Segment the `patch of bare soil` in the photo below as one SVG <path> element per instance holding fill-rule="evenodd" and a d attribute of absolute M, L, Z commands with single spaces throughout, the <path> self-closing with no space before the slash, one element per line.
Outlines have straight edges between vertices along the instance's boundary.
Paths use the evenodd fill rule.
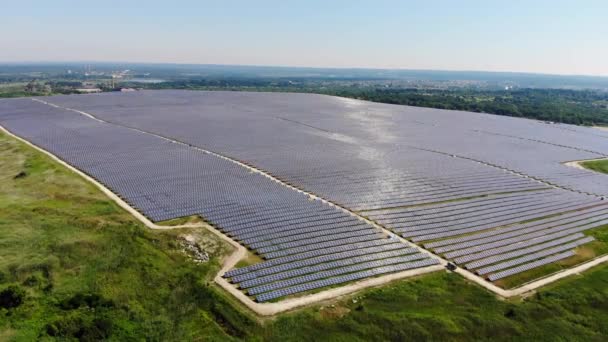
<path fill-rule="evenodd" d="M 220 252 L 219 250 L 221 247 L 218 240 L 206 234 L 199 234 L 195 232 L 193 232 L 186 234 L 179 235 L 179 242 L 184 253 L 185 253 L 191 257 L 194 262 L 209 262 L 210 256 Z"/>

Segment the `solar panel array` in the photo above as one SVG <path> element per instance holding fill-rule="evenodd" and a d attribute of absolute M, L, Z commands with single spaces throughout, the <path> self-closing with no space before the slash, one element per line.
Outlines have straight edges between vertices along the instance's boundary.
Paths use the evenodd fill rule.
<path fill-rule="evenodd" d="M 281 289 L 270 291 L 256 296 L 256 301 L 263 302 L 298 293 L 338 284 L 375 276 L 418 268 L 426 267 L 435 265 L 439 262 L 435 259 L 425 259 L 423 260 L 386 266 L 385 266 L 333 277 L 315 281 Z"/>
<path fill-rule="evenodd" d="M 200 215 L 228 235 L 270 261 L 259 265 L 262 267 L 285 261 L 280 267 L 285 270 L 294 269 L 288 261 L 294 261 L 293 265 L 309 264 L 308 272 L 297 270 L 304 278 L 299 278 L 298 287 L 309 288 L 308 282 L 317 281 L 339 274 L 343 280 L 350 273 L 362 271 L 384 273 L 400 271 L 399 264 L 406 264 L 410 267 L 431 265 L 437 262 L 396 239 L 389 238 L 380 230 L 353 215 L 294 190 L 268 178 L 229 161 L 191 147 L 127 128 L 97 121 L 79 114 L 28 100 L 12 101 L 0 101 L 0 123 L 16 134 L 49 151 L 98 180 L 151 219 L 157 221 L 192 215 Z M 323 254 L 323 265 L 316 263 Z M 410 263 L 427 259 L 427 263 Z M 358 245 L 360 250 L 351 250 Z"/>
<path fill-rule="evenodd" d="M 569 204 L 556 214 L 553 210 L 541 212 L 532 217 L 526 215 L 527 220 L 514 224 L 511 219 L 511 214 L 496 217 L 490 225 L 473 221 L 469 224 L 474 228 L 460 230 L 461 234 L 456 237 L 440 239 L 424 243 L 424 247 L 482 276 L 488 276 L 489 280 L 493 281 L 538 267 L 574 255 L 571 252 L 580 246 L 594 241 L 594 237 L 586 237 L 582 232 L 608 224 L 608 204 L 602 201 L 594 200 L 578 202 L 571 203 L 573 194 L 564 195 L 562 191 L 550 190 L 545 192 L 548 196 L 539 197 L 544 201 L 550 200 Z M 451 229 L 449 215 L 456 215 L 463 210 L 460 205 L 455 204 L 445 205 L 438 208 L 411 208 L 409 213 L 417 220 L 410 223 L 416 230 L 416 222 L 420 222 L 429 212 L 446 218 L 444 226 L 446 230 Z M 480 200 L 470 205 L 482 218 L 486 210 Z M 489 197 L 487 207 L 492 208 L 495 201 Z M 475 224 L 479 224 L 483 229 L 477 234 Z M 583 196 L 577 193 L 575 197 Z M 511 196 L 511 200 L 518 196 Z"/>
<path fill-rule="evenodd" d="M 520 273 L 535 268 L 551 263 L 562 260 L 575 255 L 574 251 L 569 251 L 557 254 L 545 258 L 539 259 L 531 263 L 526 264 L 495 273 L 491 274 L 488 278 L 492 281 L 498 280 L 508 276 Z"/>
<path fill-rule="evenodd" d="M 594 129 L 491 115 L 379 104 L 320 95 L 231 92 L 143 91 L 125 94 L 114 93 L 89 96 L 58 96 L 47 99 L 52 103 L 90 113 L 114 125 L 97 124 L 95 129 L 73 115 L 62 123 L 69 132 L 53 132 L 52 124 L 39 144 L 53 148 L 75 160 L 76 166 L 105 181 L 110 187 L 154 220 L 200 214 L 237 241 L 261 254 L 268 261 L 229 272 L 226 276 L 244 289 L 252 288 L 273 289 L 255 296 L 262 302 L 314 286 L 350 280 L 340 270 L 352 270 L 350 274 L 372 274 L 356 268 L 373 264 L 372 270 L 393 270 L 383 263 L 417 253 L 395 239 L 387 239 L 372 226 L 320 201 L 311 201 L 305 196 L 220 158 L 191 150 L 191 145 L 215 152 L 259 169 L 284 182 L 357 212 L 397 233 L 475 271 L 524 259 L 526 263 L 509 268 L 523 271 L 563 253 L 545 254 L 590 242 L 581 232 L 604 224 L 605 204 L 597 197 L 608 195 L 606 175 L 563 165 L 567 161 L 605 157 L 608 152 L 608 134 Z M 46 125 L 47 117 L 26 115 L 50 110 L 20 100 L 0 102 L 0 117 L 10 129 Z M 149 144 L 154 137 L 126 129 L 131 127 L 186 143 Z M 294 279 L 305 279 L 308 283 L 275 288 Z M 115 156 L 104 155 L 103 149 L 116 150 Z M 330 278 L 314 280 L 314 274 L 324 274 Z M 489 271 L 489 280 L 500 279 L 492 276 L 501 270 Z M 125 129 L 131 136 L 114 136 Z M 109 135 L 114 143 L 105 143 Z M 360 247 L 363 254 L 354 253 Z"/>
<path fill-rule="evenodd" d="M 500 181 L 516 180 L 496 170 L 484 169 L 461 158 L 465 158 L 493 165 L 569 189 L 604 196 L 608 195 L 608 183 L 605 175 L 562 165 L 566 161 L 602 158 L 608 155 L 608 134 L 596 129 L 560 124 L 546 124 L 539 121 L 484 114 L 381 104 L 320 95 L 272 93 L 159 91 L 143 91 L 133 94 L 104 94 L 87 97 L 70 96 L 52 97 L 54 103 L 94 113 L 103 119 L 151 131 L 215 151 L 263 169 L 283 180 L 355 209 L 433 202 L 444 189 L 435 193 L 428 191 L 460 181 L 473 183 L 464 185 L 471 194 L 483 192 L 483 187 L 489 187 L 489 191 L 500 190 Z M 490 185 L 478 173 L 486 173 L 495 183 Z M 445 199 L 458 198 L 453 195 L 445 195 Z"/>

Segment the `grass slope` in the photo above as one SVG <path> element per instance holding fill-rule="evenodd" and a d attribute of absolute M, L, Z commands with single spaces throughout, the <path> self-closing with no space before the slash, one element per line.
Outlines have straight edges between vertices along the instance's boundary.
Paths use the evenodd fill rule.
<path fill-rule="evenodd" d="M 286 341 L 315 337 L 316 341 L 407 341 L 411 340 L 454 341 L 486 340 L 499 341 L 605 341 L 608 335 L 608 327 L 605 323 L 608 318 L 608 267 L 599 267 L 581 276 L 570 278 L 525 300 L 511 301 L 500 301 L 493 295 L 466 281 L 456 274 L 436 273 L 413 280 L 397 282 L 382 288 L 370 290 L 332 305 L 280 317 L 268 327 L 266 334 L 271 340 Z"/>
<path fill-rule="evenodd" d="M 581 165 L 586 168 L 594 171 L 608 174 L 608 160 L 598 160 L 594 161 L 590 161 L 582 162 Z"/>
<path fill-rule="evenodd" d="M 218 248 L 209 264 L 193 264 L 180 252 L 174 232 L 154 232 L 146 229 L 102 195 L 94 187 L 41 154 L 0 133 L 0 293 L 9 288 L 25 291 L 22 304 L 11 308 L 0 308 L 0 340 L 110 340 L 119 341 L 140 340 L 163 341 L 201 340 L 338 341 L 432 340 L 447 341 L 490 340 L 575 340 L 606 341 L 608 334 L 608 266 L 598 267 L 581 276 L 571 277 L 524 300 L 504 301 L 455 274 L 441 272 L 368 290 L 327 304 L 315 306 L 259 322 L 209 281 L 218 269 L 218 259 L 226 249 Z"/>

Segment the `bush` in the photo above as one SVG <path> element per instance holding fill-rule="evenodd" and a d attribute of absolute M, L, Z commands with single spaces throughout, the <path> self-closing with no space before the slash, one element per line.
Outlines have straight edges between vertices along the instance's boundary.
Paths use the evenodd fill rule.
<path fill-rule="evenodd" d="M 83 341 L 94 341 L 103 340 L 109 338 L 112 332 L 113 324 L 108 311 L 103 309 L 113 308 L 114 304 L 112 301 L 104 298 L 98 294 L 92 293 L 78 293 L 73 296 L 61 301 L 58 306 L 62 309 L 67 311 L 60 318 L 50 323 L 46 324 L 45 329 L 46 333 L 50 336 L 64 338 L 74 338 Z"/>
<path fill-rule="evenodd" d="M 106 339 L 111 336 L 112 328 L 113 326 L 111 320 L 104 318 L 95 318 L 89 321 L 79 316 L 73 316 L 71 317 L 65 317 L 54 322 L 46 325 L 46 332 L 49 336 L 67 338 L 75 338 L 81 341 L 97 341 Z"/>
<path fill-rule="evenodd" d="M 23 171 L 20 172 L 13 177 L 14 179 L 18 179 L 25 178 L 27 176 L 27 172 Z"/>
<path fill-rule="evenodd" d="M 0 292 L 0 308 L 4 308 L 8 309 L 15 308 L 19 306 L 23 303 L 25 296 L 25 291 L 20 287 L 15 285 L 11 285 Z"/>
<path fill-rule="evenodd" d="M 113 302 L 104 298 L 97 294 L 91 293 L 78 293 L 72 297 L 61 302 L 60 307 L 65 310 L 72 310 L 77 309 L 81 307 L 86 307 L 93 308 L 106 307 L 106 308 L 114 306 Z"/>
<path fill-rule="evenodd" d="M 30 275 L 23 283 L 24 286 L 32 287 L 37 285 L 41 283 L 41 281 L 38 276 L 34 275 Z"/>

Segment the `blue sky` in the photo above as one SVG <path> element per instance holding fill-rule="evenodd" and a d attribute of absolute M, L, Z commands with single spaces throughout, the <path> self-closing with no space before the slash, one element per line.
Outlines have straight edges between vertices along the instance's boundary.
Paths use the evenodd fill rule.
<path fill-rule="evenodd" d="M 315 0 L 301 1 L 179 1 L 65 1 L 12 1 L 0 0 L 0 61 L 118 61 L 340 67 L 358 67 L 422 69 L 514 71 L 568 74 L 608 75 L 608 0 L 552 1 L 466 1 L 390 1 L 386 0 L 368 1 Z"/>

